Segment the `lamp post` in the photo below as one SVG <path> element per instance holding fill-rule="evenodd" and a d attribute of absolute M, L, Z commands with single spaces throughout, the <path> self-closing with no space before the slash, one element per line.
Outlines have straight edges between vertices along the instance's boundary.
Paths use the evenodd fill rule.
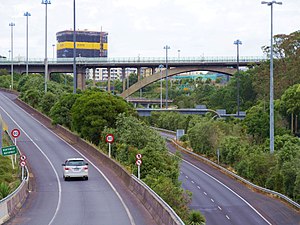
<path fill-rule="evenodd" d="M 28 12 L 26 12 L 25 14 L 24 12 L 24 16 L 26 16 L 26 75 L 28 75 L 28 17 L 32 15 Z"/>
<path fill-rule="evenodd" d="M 76 62 L 76 7 L 75 0 L 73 0 L 73 40 L 74 44 L 73 53 L 73 93 L 76 94 L 77 84 L 77 79 Z"/>
<path fill-rule="evenodd" d="M 165 51 L 166 49 L 166 109 L 168 109 L 168 51 L 170 48 L 170 46 L 166 45 L 167 46 L 164 46 Z"/>
<path fill-rule="evenodd" d="M 13 79 L 14 81 L 13 76 L 13 28 L 15 25 L 15 23 L 11 22 L 12 23 L 9 23 L 10 28 L 11 26 L 11 88 L 13 91 Z"/>
<path fill-rule="evenodd" d="M 273 154 L 274 152 L 274 112 L 273 93 L 273 51 L 273 4 L 277 4 L 282 5 L 282 2 L 277 2 L 273 0 L 273 1 L 268 2 L 264 1 L 261 2 L 261 4 L 266 4 L 269 6 L 271 6 L 271 41 L 270 48 L 271 46 L 270 63 L 270 153 Z"/>
<path fill-rule="evenodd" d="M 162 68 L 165 67 L 161 64 L 159 65 L 160 73 L 160 78 L 161 76 L 160 83 L 160 107 L 162 110 Z"/>
<path fill-rule="evenodd" d="M 180 48 L 178 51 L 178 59 L 180 59 Z"/>
<path fill-rule="evenodd" d="M 242 43 L 238 38 L 235 42 L 234 40 L 234 44 L 237 45 L 237 114 L 239 118 L 240 112 L 240 96 L 239 92 L 240 86 L 239 68 L 239 45 L 243 44 Z"/>
<path fill-rule="evenodd" d="M 52 44 L 53 50 L 53 60 L 55 57 L 55 44 Z"/>
<path fill-rule="evenodd" d="M 45 4 L 45 57 L 44 61 L 45 67 L 45 93 L 47 92 L 47 88 L 48 74 L 48 67 L 47 50 L 47 5 L 52 3 L 49 1 L 51 0 L 42 0 L 42 4 Z"/>

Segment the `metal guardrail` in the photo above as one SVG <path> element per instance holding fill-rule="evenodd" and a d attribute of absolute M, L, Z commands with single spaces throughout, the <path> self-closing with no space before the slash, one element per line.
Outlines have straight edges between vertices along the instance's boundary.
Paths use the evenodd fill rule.
<path fill-rule="evenodd" d="M 169 212 L 170 210 L 170 213 L 179 224 L 185 225 L 185 224 L 182 220 L 170 206 L 156 193 L 145 183 L 141 180 L 136 177 L 136 176 L 132 174 L 132 178 L 146 189 L 151 193 L 152 193 L 153 196 L 159 200 L 157 201 L 160 201 Z"/>
<path fill-rule="evenodd" d="M 285 201 L 294 207 L 298 210 L 300 210 L 300 204 L 299 204 L 286 196 L 282 194 L 275 191 L 273 191 L 269 189 L 261 187 L 245 179 L 230 171 L 216 163 L 208 159 L 190 151 L 184 148 L 174 141 L 173 139 L 168 138 L 166 139 L 170 141 L 182 150 L 187 153 L 199 158 L 209 164 L 210 164 L 228 174 L 248 185 L 262 192 L 263 192 L 274 195 L 279 198 Z M 176 134 L 176 132 L 159 128 L 154 128 L 154 129 L 173 134 Z"/>
<path fill-rule="evenodd" d="M 83 63 L 81 64 L 98 63 L 135 63 L 133 64 L 140 63 L 158 63 L 165 64 L 165 57 L 113 57 L 109 58 L 99 57 L 95 58 L 81 57 L 77 57 L 76 60 L 78 64 Z M 221 56 L 219 57 L 169 57 L 168 60 L 169 63 L 208 63 L 213 62 L 211 63 L 220 62 L 229 63 L 236 62 L 236 56 Z M 26 61 L 24 57 L 17 57 L 12 60 L 7 58 L 0 58 L 0 64 L 11 64 L 12 62 L 15 64 L 26 64 Z M 241 62 L 259 62 L 267 60 L 267 58 L 263 56 L 243 56 L 238 60 Z M 48 61 L 49 64 L 62 64 L 60 63 L 69 64 L 73 64 L 73 58 L 49 58 Z M 44 59 L 40 58 L 31 58 L 27 60 L 29 64 L 44 64 Z"/>

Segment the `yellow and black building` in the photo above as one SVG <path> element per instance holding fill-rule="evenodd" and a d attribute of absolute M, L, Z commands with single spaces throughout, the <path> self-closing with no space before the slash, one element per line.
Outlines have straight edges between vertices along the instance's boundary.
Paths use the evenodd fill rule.
<path fill-rule="evenodd" d="M 107 57 L 108 49 L 108 33 L 104 32 L 90 31 L 85 30 L 83 31 L 76 31 L 76 57 Z M 64 30 L 66 31 L 61 31 L 56 34 L 57 42 L 57 58 L 73 58 L 73 51 L 74 47 L 73 36 L 73 30 Z"/>

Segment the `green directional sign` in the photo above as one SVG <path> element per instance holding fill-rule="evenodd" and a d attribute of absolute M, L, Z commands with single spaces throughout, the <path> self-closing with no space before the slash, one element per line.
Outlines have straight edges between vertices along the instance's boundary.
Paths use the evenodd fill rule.
<path fill-rule="evenodd" d="M 16 154 L 17 154 L 18 151 L 16 146 L 14 144 L 13 146 L 3 147 L 2 150 L 2 155 L 5 156 Z"/>

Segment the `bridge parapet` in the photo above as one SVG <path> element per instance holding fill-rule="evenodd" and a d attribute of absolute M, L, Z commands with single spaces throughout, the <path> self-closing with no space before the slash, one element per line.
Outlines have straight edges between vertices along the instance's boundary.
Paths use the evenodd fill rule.
<path fill-rule="evenodd" d="M 142 64 L 165 64 L 165 57 L 115 57 L 107 58 L 99 57 L 93 58 L 81 57 L 77 57 L 76 60 L 77 64 L 109 64 L 113 63 L 120 64 L 135 64 L 133 65 Z M 173 63 L 178 64 L 191 63 L 195 64 L 200 63 L 236 63 L 236 56 L 232 56 L 225 57 L 219 56 L 217 57 L 168 57 L 168 63 L 173 64 Z M 267 60 L 267 58 L 260 56 L 242 56 L 238 59 L 240 63 L 256 63 L 261 62 Z M 73 64 L 73 58 L 49 58 L 48 61 L 49 64 Z M 44 64 L 44 59 L 40 58 L 31 58 L 27 60 L 29 64 Z M 24 57 L 13 58 L 13 63 L 18 64 L 26 64 L 26 61 Z M 0 58 L 0 64 L 11 64 L 11 60 L 7 58 Z"/>

